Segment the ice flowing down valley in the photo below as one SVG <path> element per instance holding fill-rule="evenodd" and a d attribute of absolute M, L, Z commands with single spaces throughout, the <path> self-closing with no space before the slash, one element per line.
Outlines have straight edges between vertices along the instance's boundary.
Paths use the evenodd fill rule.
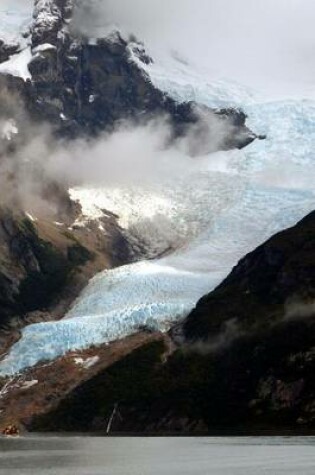
<path fill-rule="evenodd" d="M 153 66 L 150 72 L 153 82 L 180 100 L 196 98 L 210 106 L 221 106 L 236 97 L 235 103 L 243 108 L 248 115 L 249 126 L 255 133 L 268 135 L 265 141 L 257 141 L 241 151 L 222 152 L 198 158 L 185 158 L 175 180 L 173 175 L 149 184 L 78 188 L 71 190 L 71 196 L 81 202 L 86 219 L 101 217 L 104 209 L 119 214 L 121 225 L 137 238 L 142 239 L 148 257 L 160 256 L 99 274 L 89 284 L 66 317 L 61 321 L 31 325 L 25 328 L 19 341 L 0 364 L 0 375 L 13 374 L 43 361 L 54 359 L 70 350 L 77 350 L 113 341 L 135 333 L 144 326 L 164 331 L 173 323 L 187 315 L 199 299 L 223 280 L 239 259 L 277 232 L 294 224 L 315 208 L 315 194 L 313 188 L 315 176 L 315 101 L 300 99 L 270 102 L 255 98 L 252 93 L 227 82 L 218 83 L 213 87 L 205 80 L 181 71 L 154 70 Z"/>

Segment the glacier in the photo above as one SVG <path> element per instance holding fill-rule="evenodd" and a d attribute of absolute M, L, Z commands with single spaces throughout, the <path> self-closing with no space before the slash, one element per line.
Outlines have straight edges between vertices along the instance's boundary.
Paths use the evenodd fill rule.
<path fill-rule="evenodd" d="M 149 187 L 143 186 L 82 187 L 71 190 L 72 197 L 80 201 L 86 218 L 100 218 L 104 208 L 119 215 L 121 225 L 131 233 L 143 238 L 153 257 L 170 248 L 174 250 L 158 258 L 146 260 L 101 273 L 92 279 L 62 321 L 30 325 L 23 330 L 21 338 L 0 363 L 0 376 L 15 374 L 39 363 L 52 360 L 70 351 L 108 343 L 135 333 L 144 327 L 154 330 L 167 331 L 171 324 L 185 317 L 201 297 L 219 284 L 242 257 L 277 232 L 294 224 L 314 209 L 315 197 L 314 189 L 315 167 L 314 147 L 315 139 L 315 101 L 302 99 L 270 101 L 226 81 L 218 83 L 213 87 L 194 74 L 194 81 L 183 69 L 175 74 L 149 65 L 146 69 L 152 81 L 179 100 L 195 98 L 208 105 L 220 107 L 234 97 L 234 104 L 242 107 L 248 115 L 249 126 L 257 133 L 267 135 L 266 141 L 256 141 L 244 150 L 217 153 L 196 159 L 184 160 L 182 171 L 175 182 L 166 179 Z"/>

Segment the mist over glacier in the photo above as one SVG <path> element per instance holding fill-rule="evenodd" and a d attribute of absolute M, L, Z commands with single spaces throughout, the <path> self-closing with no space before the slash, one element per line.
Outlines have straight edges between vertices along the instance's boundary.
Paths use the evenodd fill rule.
<path fill-rule="evenodd" d="M 259 89 L 268 94 L 277 97 L 298 93 L 314 93 L 313 81 L 315 69 L 312 59 L 315 37 L 313 25 L 315 6 L 313 0 L 239 0 L 235 2 L 228 0 L 199 0 L 197 5 L 193 0 L 162 0 L 158 1 L 134 0 L 127 1 L 121 0 L 85 0 L 80 2 L 78 21 L 86 32 L 91 35 L 100 35 L 109 24 L 116 24 L 139 36 L 152 51 L 153 57 L 163 57 L 163 52 L 175 51 L 180 57 L 205 70 L 209 79 L 227 77 Z"/>
<path fill-rule="evenodd" d="M 54 359 L 70 350 L 78 350 L 112 341 L 135 333 L 144 326 L 156 330 L 167 331 L 171 324 L 187 315 L 200 297 L 215 287 L 229 272 L 239 259 L 275 233 L 295 223 L 313 209 L 315 194 L 313 188 L 314 168 L 315 102 L 303 100 L 256 102 L 252 96 L 250 100 L 244 98 L 243 107 L 248 114 L 250 126 L 259 133 L 267 133 L 267 141 L 257 141 L 242 151 L 223 152 L 183 162 L 182 172 L 170 183 L 167 176 L 148 186 L 148 182 L 136 186 L 124 185 L 76 187 L 70 193 L 81 202 L 86 218 L 101 216 L 104 208 L 118 214 L 122 227 L 143 237 L 148 248 L 157 253 L 171 246 L 177 250 L 158 259 L 145 261 L 102 273 L 95 277 L 75 303 L 68 315 L 61 321 L 31 325 L 24 329 L 21 339 L 0 364 L 0 375 L 12 374 L 43 361 Z M 215 104 L 215 93 L 206 88 L 203 93 L 206 103 Z M 167 70 L 162 82 L 160 76 L 151 79 L 168 87 Z M 177 87 L 172 80 L 169 84 L 170 90 Z M 283 174 L 284 166 L 292 172 Z M 183 85 L 185 76 L 177 78 Z M 219 94 L 218 103 L 223 97 Z"/>
<path fill-rule="evenodd" d="M 99 274 L 89 284 L 62 321 L 31 325 L 25 328 L 19 341 L 0 364 L 0 375 L 12 374 L 46 360 L 51 360 L 68 352 L 110 342 L 135 333 L 145 326 L 151 329 L 165 331 L 176 321 L 186 316 L 200 298 L 222 281 L 239 259 L 275 233 L 295 223 L 314 208 L 314 179 L 315 101 L 311 100 L 312 94 L 300 89 L 301 84 L 309 84 L 314 67 L 306 60 L 311 32 L 308 13 L 313 10 L 310 2 L 261 1 L 255 3 L 245 0 L 236 3 L 242 14 L 236 14 L 234 5 L 225 1 L 202 2 L 199 10 L 192 1 L 173 2 L 169 8 L 163 1 L 157 9 L 148 2 L 132 2 L 133 9 L 124 9 L 125 2 L 95 2 L 100 21 L 95 31 L 95 19 L 84 25 L 93 35 L 100 31 L 105 23 L 122 23 L 148 41 L 153 51 L 160 50 L 161 56 L 155 64 L 143 66 L 154 84 L 180 101 L 194 100 L 212 107 L 241 106 L 248 115 L 249 125 L 255 133 L 268 135 L 265 141 L 257 141 L 242 151 L 221 152 L 193 159 L 180 150 L 162 148 L 163 126 L 154 131 L 132 130 L 127 141 L 124 130 L 93 145 L 92 151 L 96 161 L 87 167 L 84 160 L 91 144 L 77 143 L 70 153 L 58 150 L 48 154 L 47 168 L 53 177 L 80 182 L 70 190 L 71 196 L 81 203 L 85 220 L 102 217 L 105 209 L 118 215 L 123 228 L 145 244 L 148 260 Z M 104 154 L 104 150 L 116 159 L 116 168 L 98 168 L 97 156 Z M 258 86 L 263 82 L 262 95 L 251 88 L 219 78 L 222 74 Z M 140 160 L 133 171 L 132 163 L 125 169 L 124 157 L 130 147 Z M 287 81 L 296 98 L 288 100 L 276 99 L 280 87 L 286 89 Z M 145 180 L 138 172 L 145 162 L 148 166 Z M 295 27 L 304 23 L 303 33 L 297 40 Z M 162 48 L 177 50 L 170 55 L 161 54 Z M 199 63 L 203 70 L 199 73 L 190 63 Z M 196 42 L 191 38 L 197 29 L 199 33 Z M 156 22 L 156 30 L 151 31 L 153 18 Z M 72 160 L 71 155 L 76 158 L 76 170 Z M 183 11 L 178 19 L 179 7 Z M 201 15 L 210 22 L 205 23 Z"/>
<path fill-rule="evenodd" d="M 235 3 L 228 0 L 198 0 L 198 9 L 194 0 L 174 0 L 170 2 L 166 0 L 129 0 L 73 0 L 77 7 L 77 13 L 74 24 L 90 36 L 100 37 L 114 24 L 138 36 L 152 52 L 153 57 L 162 58 L 171 51 L 185 61 L 205 70 L 208 80 L 226 77 L 258 89 L 274 97 L 293 95 L 315 96 L 313 81 L 315 69 L 312 59 L 315 39 L 313 24 L 315 9 L 314 0 L 239 0 Z M 1 23 L 0 37 L 15 37 L 21 33 L 22 26 L 31 23 L 33 0 L 2 0 L 0 5 Z"/>

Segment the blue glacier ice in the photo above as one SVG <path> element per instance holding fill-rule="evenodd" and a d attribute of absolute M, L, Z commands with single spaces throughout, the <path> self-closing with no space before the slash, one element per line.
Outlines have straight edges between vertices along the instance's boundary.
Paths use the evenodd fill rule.
<path fill-rule="evenodd" d="M 122 226 L 146 235 L 147 245 L 156 249 L 178 244 L 175 252 L 158 259 L 144 261 L 101 273 L 92 279 L 63 320 L 54 322 L 31 325 L 24 329 L 20 341 L 15 344 L 0 365 L 0 375 L 13 374 L 41 362 L 54 359 L 70 350 L 75 350 L 110 342 L 135 333 L 143 326 L 166 331 L 171 323 L 186 316 L 201 296 L 213 289 L 229 272 L 239 259 L 275 233 L 294 224 L 315 208 L 314 180 L 315 176 L 315 102 L 311 100 L 263 101 L 241 91 L 237 95 L 237 102 L 241 102 L 248 115 L 249 124 L 256 132 L 267 135 L 266 141 L 257 141 L 244 150 L 215 154 L 187 163 L 176 184 L 164 183 L 152 191 L 136 187 L 111 189 L 93 188 L 78 189 L 73 192 L 87 212 L 104 208 L 121 215 Z M 190 84 L 189 79 L 172 77 L 169 85 L 167 76 L 159 71 L 158 84 L 171 93 L 176 89 L 182 100 L 186 90 L 191 99 L 196 84 Z M 215 91 L 207 86 L 202 90 L 202 81 L 198 86 L 198 98 L 211 105 L 215 104 Z M 235 84 L 230 91 L 229 85 L 225 83 L 227 99 L 235 93 Z M 218 106 L 222 104 L 224 90 L 218 92 Z M 176 88 L 176 81 L 180 81 L 180 87 Z"/>

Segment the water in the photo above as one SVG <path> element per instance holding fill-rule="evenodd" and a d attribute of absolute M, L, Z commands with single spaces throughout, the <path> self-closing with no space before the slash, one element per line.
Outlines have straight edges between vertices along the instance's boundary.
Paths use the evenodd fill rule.
<path fill-rule="evenodd" d="M 130 438 L 46 437 L 31 436 L 26 438 L 14 439 L 0 439 L 0 474 L 80 475 L 221 475 L 261 475 L 272 474 L 313 475 L 315 471 L 315 437 L 278 437 L 168 438 Z"/>

